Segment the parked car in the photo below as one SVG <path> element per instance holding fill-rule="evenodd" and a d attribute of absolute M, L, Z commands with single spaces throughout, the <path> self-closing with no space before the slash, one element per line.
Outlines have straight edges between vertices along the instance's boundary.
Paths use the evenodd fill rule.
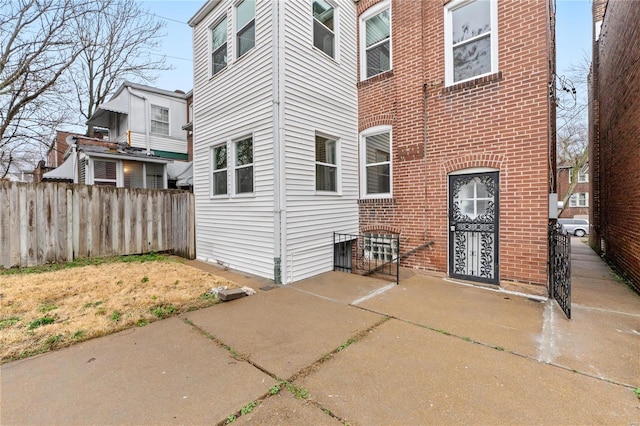
<path fill-rule="evenodd" d="M 567 219 L 559 218 L 558 223 L 562 226 L 563 230 L 569 234 L 577 236 L 582 237 L 588 234 L 589 230 L 589 224 L 588 220 L 584 219 Z"/>

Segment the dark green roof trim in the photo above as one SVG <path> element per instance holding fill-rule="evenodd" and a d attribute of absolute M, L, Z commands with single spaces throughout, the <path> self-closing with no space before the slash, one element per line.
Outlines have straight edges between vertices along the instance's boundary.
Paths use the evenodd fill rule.
<path fill-rule="evenodd" d="M 164 158 L 180 160 L 185 160 L 185 162 L 188 158 L 188 154 L 184 153 L 180 153 L 167 151 L 157 150 L 153 149 L 153 155 Z"/>

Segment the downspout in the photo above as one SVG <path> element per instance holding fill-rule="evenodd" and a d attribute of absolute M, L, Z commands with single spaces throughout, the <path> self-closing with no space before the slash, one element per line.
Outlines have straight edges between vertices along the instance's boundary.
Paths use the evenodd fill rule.
<path fill-rule="evenodd" d="M 145 138 L 146 154 L 147 156 L 151 155 L 150 144 L 150 129 L 149 131 L 150 123 L 149 110 L 150 110 L 147 98 L 132 91 L 130 87 L 127 86 L 127 89 L 130 95 L 134 96 L 144 101 L 145 113 Z M 128 142 L 130 146 L 130 132 L 128 135 Z M 132 111 L 131 104 L 129 110 Z"/>
<path fill-rule="evenodd" d="M 272 105 L 273 120 L 272 124 L 273 138 L 273 179 L 274 219 L 274 284 L 282 284 L 282 270 L 286 270 L 286 262 L 282 255 L 286 231 L 283 225 L 283 203 L 284 196 L 282 188 L 284 180 L 283 165 L 283 151 L 284 129 L 282 125 L 283 99 L 284 84 L 283 86 L 284 73 L 281 65 L 284 61 L 284 49 L 279 45 L 282 37 L 281 32 L 285 28 L 282 24 L 281 7 L 280 1 L 273 1 L 272 6 L 272 36 L 273 40 L 272 51 L 272 92 L 273 96 Z"/>

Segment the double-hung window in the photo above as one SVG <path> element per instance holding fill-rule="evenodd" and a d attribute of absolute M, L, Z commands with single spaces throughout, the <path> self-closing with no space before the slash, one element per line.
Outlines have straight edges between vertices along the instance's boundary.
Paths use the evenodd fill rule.
<path fill-rule="evenodd" d="M 151 108 L 151 133 L 163 135 L 169 135 L 169 109 L 163 107 L 152 105 Z"/>
<path fill-rule="evenodd" d="M 313 16 L 313 42 L 315 47 L 319 49 L 332 58 L 335 58 L 334 54 L 335 38 L 334 20 L 335 10 L 331 4 L 323 0 L 313 0 L 312 6 Z"/>
<path fill-rule="evenodd" d="M 235 162 L 234 161 L 235 175 L 235 194 L 253 193 L 254 189 L 253 156 L 253 137 L 249 137 L 234 142 Z"/>
<path fill-rule="evenodd" d="M 570 196 L 570 207 L 588 207 L 588 193 L 575 193 Z"/>
<path fill-rule="evenodd" d="M 316 157 L 316 191 L 324 191 L 337 192 L 338 167 L 337 164 L 337 141 L 329 138 L 318 135 L 316 135 L 315 143 Z"/>
<path fill-rule="evenodd" d="M 223 70 L 227 65 L 227 21 L 226 16 L 214 26 L 211 31 L 212 42 L 212 51 L 211 56 L 212 66 L 212 76 Z"/>
<path fill-rule="evenodd" d="M 361 69 L 360 69 L 361 81 L 387 71 L 391 70 L 391 9 L 389 1 L 383 1 L 361 15 L 360 20 L 360 59 Z"/>
<path fill-rule="evenodd" d="M 255 0 L 242 0 L 236 7 L 236 58 L 239 58 L 252 49 L 255 45 Z"/>
<path fill-rule="evenodd" d="M 588 165 L 585 165 L 579 170 L 578 175 L 578 183 L 588 183 L 589 169 Z"/>
<path fill-rule="evenodd" d="M 497 54 L 497 0 L 454 0 L 445 6 L 445 84 L 450 85 L 497 72 L 498 59 Z"/>
<path fill-rule="evenodd" d="M 227 143 L 213 147 L 212 152 L 212 162 L 213 166 L 212 177 L 212 196 L 227 194 Z"/>
<path fill-rule="evenodd" d="M 362 165 L 361 186 L 361 194 L 366 198 L 382 198 L 391 196 L 392 189 L 391 134 L 391 128 L 388 126 L 381 126 L 364 132 L 361 137 L 361 161 Z"/>

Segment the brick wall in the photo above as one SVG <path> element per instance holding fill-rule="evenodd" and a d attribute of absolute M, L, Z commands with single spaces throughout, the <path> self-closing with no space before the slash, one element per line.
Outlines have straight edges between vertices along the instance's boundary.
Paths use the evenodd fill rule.
<path fill-rule="evenodd" d="M 571 207 L 569 199 L 568 198 L 560 216 L 563 218 L 572 218 L 576 216 L 581 216 L 587 218 L 589 217 L 589 206 L 591 203 L 591 197 L 589 193 L 590 188 L 588 182 L 576 182 L 574 187 L 572 193 L 585 193 L 589 194 L 587 207 Z M 572 169 L 568 167 L 558 167 L 556 175 L 557 177 L 557 188 L 558 200 L 562 201 L 569 190 L 571 184 L 569 180 L 569 176 L 572 171 Z"/>
<path fill-rule="evenodd" d="M 499 1 L 498 8 L 499 73 L 444 89 L 444 14 L 442 1 L 411 2 L 396 0 L 392 2 L 392 71 L 359 83 L 360 130 L 383 124 L 393 125 L 393 199 L 359 201 L 361 230 L 389 228 L 400 232 L 403 253 L 429 240 L 435 241 L 430 249 L 423 249 L 403 260 L 403 266 L 448 272 L 448 256 L 447 175 L 452 172 L 475 166 L 500 170 L 500 215 L 499 219 L 500 253 L 500 278 L 503 283 L 510 281 L 546 286 L 548 200 L 550 167 L 548 83 L 548 16 L 546 2 Z M 376 1 L 360 1 L 357 13 L 366 11 Z"/>
<path fill-rule="evenodd" d="M 599 235 L 604 241 L 603 249 L 606 257 L 640 288 L 640 77 L 640 7 L 634 1 L 608 1 L 598 44 L 597 90 L 599 97 L 598 121 L 599 127 L 596 147 L 599 157 L 599 212 L 598 219 Z"/>

